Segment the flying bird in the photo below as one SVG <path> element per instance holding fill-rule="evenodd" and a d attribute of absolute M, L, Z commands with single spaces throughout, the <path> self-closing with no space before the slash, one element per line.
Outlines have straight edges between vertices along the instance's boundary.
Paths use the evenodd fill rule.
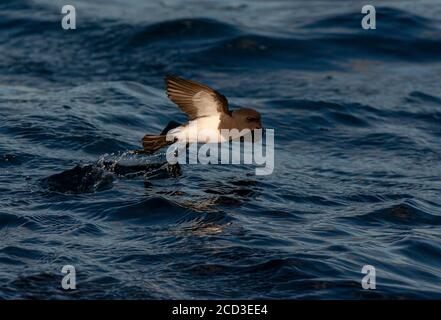
<path fill-rule="evenodd" d="M 241 108 L 230 112 L 227 98 L 215 90 L 205 85 L 192 81 L 183 79 L 172 75 L 165 76 L 166 93 L 169 99 L 177 105 L 183 112 L 187 114 L 189 121 L 185 124 L 175 127 L 171 124 L 159 135 L 145 135 L 142 140 L 144 150 L 140 151 L 146 153 L 151 153 L 167 145 L 177 142 L 183 142 L 187 143 L 198 142 L 223 142 L 238 138 L 240 136 L 227 136 L 220 130 L 230 130 L 237 129 L 236 132 L 242 132 L 241 136 L 256 129 L 262 129 L 261 117 L 260 113 L 250 108 Z"/>

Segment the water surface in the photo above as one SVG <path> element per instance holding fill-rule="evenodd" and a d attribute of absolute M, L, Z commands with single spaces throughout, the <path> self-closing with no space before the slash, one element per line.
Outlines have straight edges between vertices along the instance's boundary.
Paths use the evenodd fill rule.
<path fill-rule="evenodd" d="M 77 30 L 62 30 L 60 10 L 65 1 L 2 0 L 0 10 L 0 298 L 165 299 L 257 298 L 330 299 L 388 298 L 440 298 L 441 268 L 441 143 L 441 22 L 441 2 L 433 0 L 372 2 L 377 8 L 377 30 L 363 30 L 360 25 L 362 1 L 345 1 L 243 1 L 201 2 L 113 0 L 108 2 L 79 0 L 70 1 L 77 9 Z M 256 176 L 252 166 L 182 166 L 180 174 L 172 174 L 164 168 L 151 169 L 147 175 L 119 175 L 105 166 L 106 161 L 133 161 L 128 151 L 139 148 L 142 135 L 160 132 L 170 120 L 185 121 L 185 117 L 165 96 L 162 77 L 169 72 L 209 84 L 227 96 L 232 106 L 254 107 L 262 113 L 265 127 L 275 129 L 275 170 L 271 176 Z M 75 265 L 77 273 L 77 290 L 68 292 L 61 289 L 62 265 Z M 377 290 L 369 291 L 361 289 L 362 267 L 367 264 L 376 266 Z M 58 176 L 48 185 L 47 178 L 68 171 L 68 176 Z"/>

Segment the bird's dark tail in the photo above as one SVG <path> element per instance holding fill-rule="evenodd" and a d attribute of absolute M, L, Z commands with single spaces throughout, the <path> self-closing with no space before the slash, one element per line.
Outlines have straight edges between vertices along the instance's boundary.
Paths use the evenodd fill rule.
<path fill-rule="evenodd" d="M 167 141 L 166 136 L 167 135 L 145 135 L 142 140 L 142 143 L 144 148 L 144 152 L 147 153 L 152 153 L 161 148 L 165 146 L 169 145 L 173 143 L 173 141 Z"/>

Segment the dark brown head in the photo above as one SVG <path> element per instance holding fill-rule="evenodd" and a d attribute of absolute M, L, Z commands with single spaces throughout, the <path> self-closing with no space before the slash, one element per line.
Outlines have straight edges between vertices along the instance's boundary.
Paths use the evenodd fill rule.
<path fill-rule="evenodd" d="M 232 112 L 232 117 L 235 121 L 237 126 L 237 129 L 242 130 L 247 129 L 251 130 L 258 129 L 262 129 L 261 117 L 260 113 L 254 110 L 255 109 L 246 108 L 242 108 Z"/>

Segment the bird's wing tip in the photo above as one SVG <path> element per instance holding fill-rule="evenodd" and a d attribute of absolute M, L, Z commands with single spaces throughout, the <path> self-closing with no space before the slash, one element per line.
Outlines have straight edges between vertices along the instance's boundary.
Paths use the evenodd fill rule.
<path fill-rule="evenodd" d="M 180 79 L 180 78 L 172 74 L 166 74 L 164 78 L 165 81 Z"/>

